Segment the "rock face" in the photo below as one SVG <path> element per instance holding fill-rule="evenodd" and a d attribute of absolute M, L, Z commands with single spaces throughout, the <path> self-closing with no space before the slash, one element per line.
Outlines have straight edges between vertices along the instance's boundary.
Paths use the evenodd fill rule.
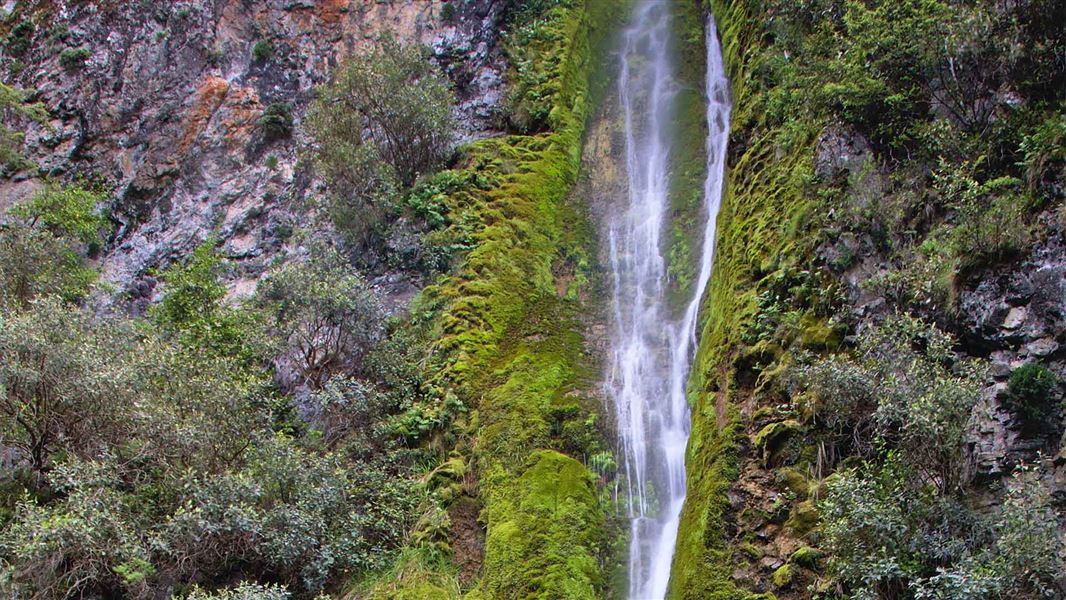
<path fill-rule="evenodd" d="M 238 266 L 230 284 L 236 293 L 247 293 L 278 253 L 286 252 L 293 229 L 311 225 L 309 207 L 319 187 L 297 156 L 303 142 L 300 123 L 315 86 L 325 82 L 338 62 L 368 41 L 390 32 L 404 42 L 425 44 L 456 86 L 461 140 L 493 134 L 503 98 L 503 55 L 497 44 L 504 2 L 493 0 L 438 1 L 300 0 L 191 0 L 183 2 L 40 1 L 7 3 L 8 27 L 32 22 L 29 47 L 16 53 L 7 43 L 0 65 L 15 76 L 9 82 L 36 91 L 53 116 L 45 126 L 29 126 L 26 153 L 39 164 L 41 175 L 68 181 L 85 176 L 101 179 L 112 191 L 110 213 L 115 228 L 101 261 L 103 281 L 141 306 L 155 295 L 155 281 L 146 272 L 183 256 L 209 236 L 215 236 Z M 268 136 L 258 122 L 266 107 L 279 102 L 290 107 L 295 122 L 294 135 Z M 41 177 L 0 182 L 0 207 L 25 197 L 40 185 Z"/>
<path fill-rule="evenodd" d="M 1052 458 L 1053 468 L 1048 484 L 1061 501 L 1066 501 L 1066 458 L 1063 454 L 1062 433 L 1064 391 L 1062 382 L 1066 381 L 1066 234 L 1060 219 L 1053 213 L 1045 215 L 1048 234 L 1032 246 L 1027 255 L 1008 268 L 987 273 L 960 294 L 960 317 L 966 345 L 974 351 L 987 352 L 990 359 L 994 381 L 974 417 L 975 427 L 972 447 L 979 476 L 1001 476 L 1020 462 L 1037 460 L 1039 451 Z M 1008 398 L 1008 379 L 1015 369 L 1033 362 L 1043 365 L 1055 374 L 1058 383 L 1046 399 L 1049 415 L 1044 427 L 1038 431 L 1027 430 L 1010 413 L 1005 402 Z"/>

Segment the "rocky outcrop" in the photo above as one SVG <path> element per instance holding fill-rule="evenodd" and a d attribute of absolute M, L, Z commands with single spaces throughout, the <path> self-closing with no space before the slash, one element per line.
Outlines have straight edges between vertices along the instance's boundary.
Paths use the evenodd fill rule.
<path fill-rule="evenodd" d="M 38 127 L 28 123 L 27 152 L 41 170 L 0 184 L 0 199 L 5 206 L 30 194 L 45 176 L 69 181 L 82 177 L 101 181 L 112 190 L 109 210 L 114 229 L 101 260 L 102 280 L 140 306 L 157 295 L 150 269 L 163 267 L 212 235 L 237 266 L 230 285 L 236 293 L 247 293 L 277 255 L 293 250 L 292 231 L 312 224 L 308 207 L 319 187 L 298 155 L 305 141 L 299 127 L 314 86 L 326 82 L 337 63 L 364 43 L 390 31 L 403 41 L 427 44 L 435 60 L 454 82 L 461 103 L 456 109 L 462 140 L 483 137 L 496 131 L 504 91 L 504 62 L 498 39 L 504 2 L 485 0 L 407 2 L 347 0 L 246 2 L 237 0 L 191 0 L 184 2 L 81 2 L 41 0 L 6 4 L 8 30 L 18 27 L 28 42 L 23 48 L 7 43 L 1 65 L 50 109 L 51 119 Z M 292 135 L 267 132 L 258 123 L 265 109 L 275 103 L 289 108 L 296 126 Z"/>

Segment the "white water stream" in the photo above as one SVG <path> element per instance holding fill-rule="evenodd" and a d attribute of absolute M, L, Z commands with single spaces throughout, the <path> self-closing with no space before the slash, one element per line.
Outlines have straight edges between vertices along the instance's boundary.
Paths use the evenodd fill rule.
<path fill-rule="evenodd" d="M 703 236 L 699 273 L 690 303 L 678 319 L 669 310 L 667 294 L 667 270 L 662 241 L 669 213 L 671 132 L 687 125 L 675 121 L 675 98 L 678 87 L 671 49 L 672 30 L 669 0 L 639 0 L 623 37 L 618 91 L 624 115 L 629 203 L 608 224 L 609 259 L 613 275 L 613 328 L 606 391 L 613 401 L 624 461 L 625 494 L 631 523 L 628 597 L 638 600 L 659 600 L 666 594 L 682 505 L 686 492 L 684 456 L 690 430 L 686 384 L 696 345 L 697 312 L 712 271 L 716 218 L 721 198 L 730 115 L 729 91 L 713 17 L 707 24 L 707 175 L 703 192 L 707 218 Z"/>

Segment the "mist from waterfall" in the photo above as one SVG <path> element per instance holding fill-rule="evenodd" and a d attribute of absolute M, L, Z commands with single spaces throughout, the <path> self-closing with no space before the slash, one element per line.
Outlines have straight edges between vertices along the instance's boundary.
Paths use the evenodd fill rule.
<path fill-rule="evenodd" d="M 729 90 L 713 17 L 707 22 L 707 175 L 703 191 L 707 220 L 703 235 L 699 270 L 692 297 L 680 319 L 672 314 L 668 304 L 667 265 L 663 255 L 662 237 L 668 226 L 672 132 L 677 130 L 675 102 L 679 86 L 671 52 L 671 3 L 660 0 L 640 0 L 623 35 L 618 93 L 624 116 L 628 201 L 608 223 L 607 243 L 613 278 L 613 326 L 605 391 L 613 402 L 623 458 L 624 496 L 631 521 L 631 539 L 628 559 L 629 597 L 633 599 L 662 599 L 666 594 L 686 486 L 684 458 L 691 424 L 685 387 L 696 346 L 697 313 L 712 270 L 716 220 L 721 198 L 730 115 Z"/>

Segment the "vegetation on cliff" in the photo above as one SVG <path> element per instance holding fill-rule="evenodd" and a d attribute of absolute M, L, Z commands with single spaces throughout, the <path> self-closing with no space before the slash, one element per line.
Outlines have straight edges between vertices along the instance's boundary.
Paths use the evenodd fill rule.
<path fill-rule="evenodd" d="M 1061 430 L 1060 383 L 1044 373 L 1053 360 L 1022 350 L 1027 373 L 1015 376 L 1019 390 L 1040 379 L 1039 410 L 1056 424 L 1035 434 L 1024 425 L 1024 409 L 1010 425 L 1032 440 L 1008 484 L 993 474 L 975 478 L 974 427 L 993 388 L 982 343 L 965 325 L 960 298 L 991 272 L 1012 269 L 1035 242 L 1061 235 L 1062 164 L 1049 168 L 1051 128 L 1063 120 L 1064 38 L 1050 23 L 1062 19 L 1061 8 L 1052 3 L 856 2 L 712 2 L 732 80 L 735 103 L 729 181 L 719 221 L 716 262 L 693 381 L 694 422 L 688 457 L 689 491 L 675 557 L 672 598 L 823 597 L 1039 597 L 1061 593 L 1062 535 L 1046 485 L 1050 465 L 1037 451 L 1055 452 Z M 1000 498 L 1002 510 L 977 510 L 972 499 L 985 494 Z"/>

